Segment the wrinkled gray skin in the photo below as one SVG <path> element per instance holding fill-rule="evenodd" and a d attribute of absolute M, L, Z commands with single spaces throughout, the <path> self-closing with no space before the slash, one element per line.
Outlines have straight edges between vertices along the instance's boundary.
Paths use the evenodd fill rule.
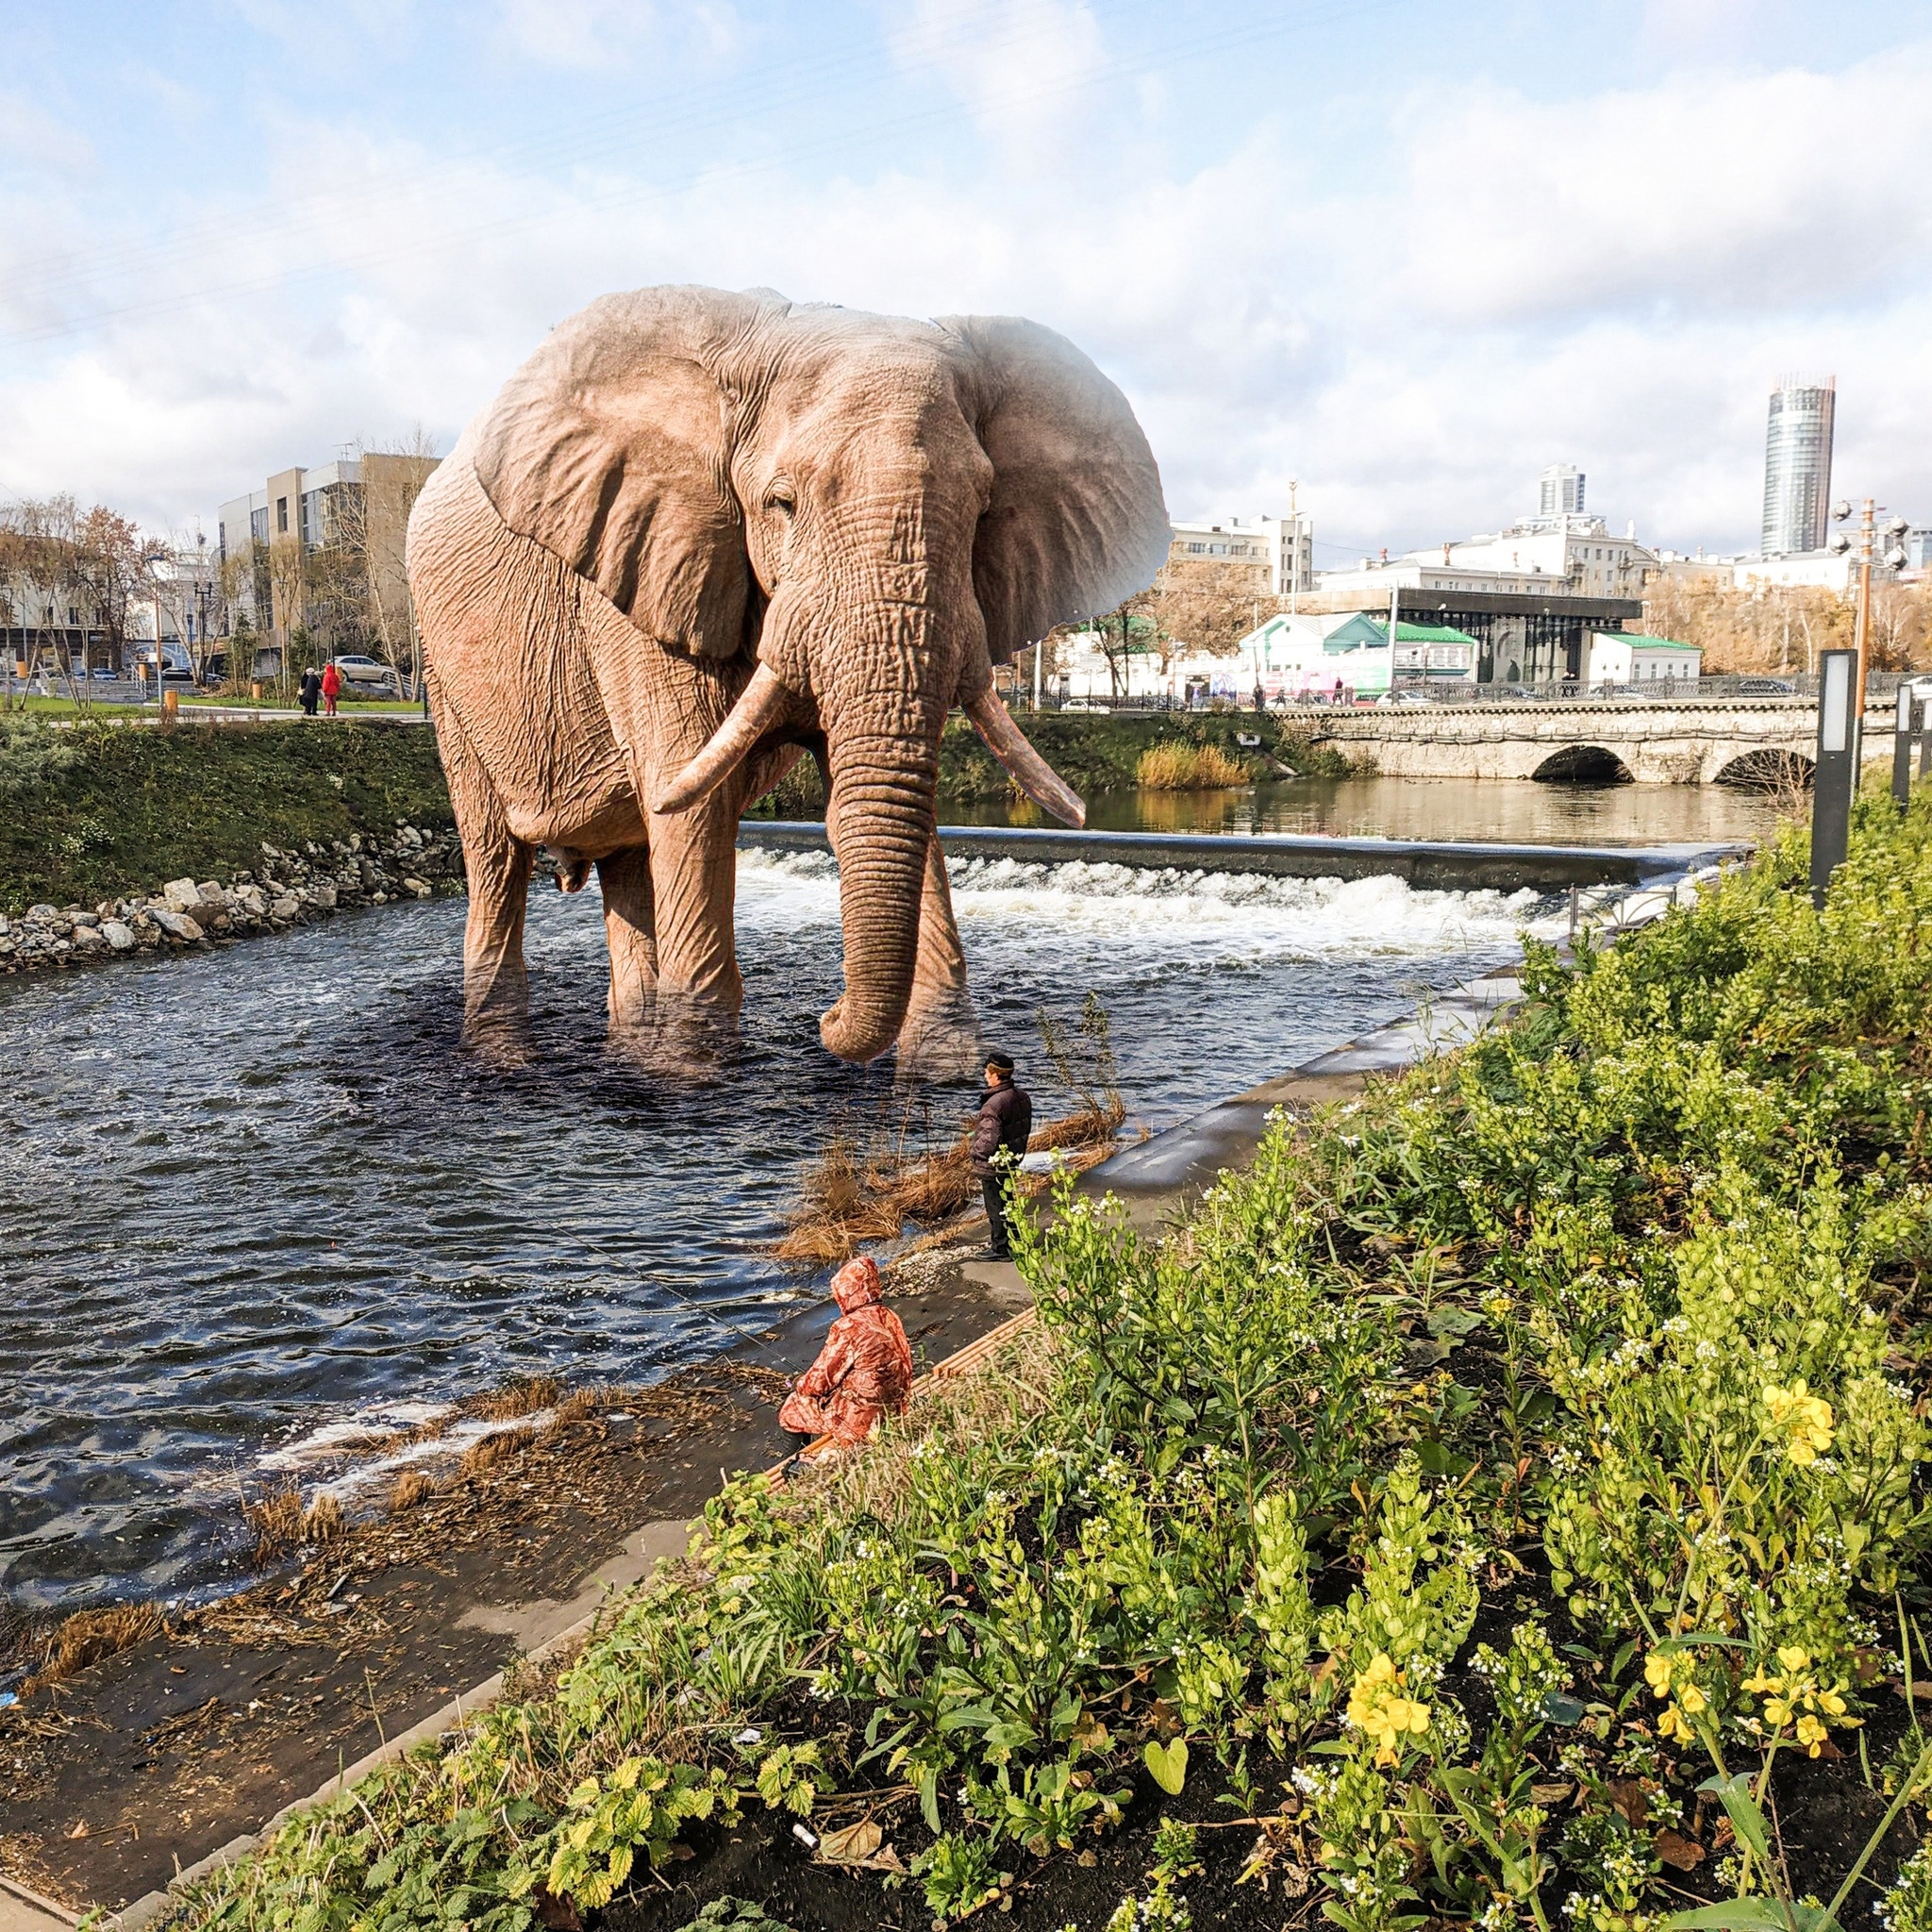
<path fill-rule="evenodd" d="M 841 879 L 845 991 L 821 1022 L 826 1048 L 859 1062 L 900 1043 L 902 1066 L 952 1074 L 977 1045 L 934 827 L 939 735 L 953 706 L 965 708 L 1023 783 L 1067 818 L 1080 808 L 1024 747 L 991 691 L 991 667 L 1068 618 L 1109 608 L 1152 579 L 1170 540 L 1157 468 L 1124 396 L 1064 338 L 1015 318 L 901 321 L 777 298 L 674 286 L 605 298 L 558 328 L 466 433 L 421 496 L 410 525 L 409 565 L 428 666 L 429 695 L 470 872 L 465 1008 L 472 1039 L 514 1052 L 527 991 L 521 944 L 525 893 L 537 847 L 558 853 L 568 890 L 596 867 L 605 901 L 613 1037 L 648 1041 L 673 1012 L 735 1013 L 741 992 L 733 949 L 734 841 L 739 813 L 807 751 L 823 762 Z"/>

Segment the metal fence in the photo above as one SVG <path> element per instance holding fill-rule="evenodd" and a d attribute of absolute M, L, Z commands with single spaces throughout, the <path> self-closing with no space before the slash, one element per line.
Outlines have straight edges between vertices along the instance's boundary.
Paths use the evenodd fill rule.
<path fill-rule="evenodd" d="M 1399 681 L 1389 694 L 1345 696 L 1337 701 L 1313 695 L 1271 700 L 1266 708 L 1273 715 L 1318 717 L 1323 711 L 1426 703 L 1444 706 L 1525 706 L 1581 703 L 1613 708 L 1640 703 L 1699 701 L 1815 703 L 1819 680 L 1815 674 L 1733 674 L 1688 679 L 1657 679 L 1626 686 L 1592 686 L 1575 680 L 1519 686 L 1456 681 Z M 1063 698 L 1043 692 L 1036 708 L 1030 692 L 1021 690 L 1005 694 L 1016 710 L 1128 716 L 1255 714 L 1251 698 L 1183 698 L 1172 696 Z M 1900 683 L 1926 679 L 1926 674 L 1871 671 L 1867 676 L 1868 707 L 1890 706 Z"/>

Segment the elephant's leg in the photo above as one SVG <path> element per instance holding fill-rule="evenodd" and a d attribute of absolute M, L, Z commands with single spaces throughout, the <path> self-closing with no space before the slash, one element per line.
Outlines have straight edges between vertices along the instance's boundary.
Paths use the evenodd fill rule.
<path fill-rule="evenodd" d="M 980 1071 L 981 1041 L 967 981 L 965 958 L 953 910 L 943 853 L 936 832 L 929 842 L 920 907 L 920 925 L 915 969 L 908 1008 L 899 1037 L 898 1068 L 903 1076 L 937 1081 L 969 1078 Z"/>
<path fill-rule="evenodd" d="M 608 1016 L 612 1036 L 637 1033 L 648 1024 L 658 982 L 658 959 L 654 925 L 653 891 L 647 850 L 641 846 L 622 850 L 597 860 L 610 964 Z"/>
<path fill-rule="evenodd" d="M 491 1058 L 512 1063 L 528 1057 L 527 974 L 522 941 L 535 850 L 511 833 L 503 808 L 481 763 L 448 706 L 437 706 L 439 748 L 463 847 L 468 882 L 468 909 L 464 944 L 465 1042 Z"/>

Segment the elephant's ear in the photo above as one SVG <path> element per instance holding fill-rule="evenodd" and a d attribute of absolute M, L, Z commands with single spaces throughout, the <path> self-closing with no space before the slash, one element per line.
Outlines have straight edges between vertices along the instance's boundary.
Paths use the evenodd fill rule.
<path fill-rule="evenodd" d="M 1169 553 L 1172 535 L 1155 458 L 1124 395 L 1085 355 L 1060 335 L 1029 321 L 1002 317 L 940 318 L 961 344 L 975 429 L 995 474 L 991 498 L 974 544 L 974 581 L 991 658 L 1001 661 L 1064 622 L 1109 610 L 1151 582 Z"/>
<path fill-rule="evenodd" d="M 477 428 L 474 459 L 479 482 L 507 525 L 546 548 L 598 588 L 644 635 L 703 656 L 732 657 L 745 643 L 751 577 L 741 510 L 728 484 L 728 447 L 734 402 L 717 375 L 719 356 L 782 301 L 697 288 L 666 287 L 603 298 L 558 326 L 508 383 Z"/>

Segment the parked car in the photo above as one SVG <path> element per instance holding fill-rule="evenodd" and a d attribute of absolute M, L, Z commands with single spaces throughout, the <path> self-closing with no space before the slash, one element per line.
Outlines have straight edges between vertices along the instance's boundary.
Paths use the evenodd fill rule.
<path fill-rule="evenodd" d="M 1107 715 L 1110 715 L 1111 708 L 1108 705 L 1088 699 L 1069 700 L 1061 708 L 1069 712 Z"/>
<path fill-rule="evenodd" d="M 1374 702 L 1379 708 L 1405 707 L 1426 707 L 1432 702 L 1425 692 L 1417 691 L 1384 691 Z"/>
<path fill-rule="evenodd" d="M 352 685 L 375 687 L 387 691 L 400 689 L 396 673 L 392 667 L 363 654 L 348 654 L 336 657 L 333 661 L 343 678 Z"/>
<path fill-rule="evenodd" d="M 93 681 L 109 682 L 118 681 L 121 674 L 110 668 L 96 666 L 88 675 Z"/>
<path fill-rule="evenodd" d="M 1737 687 L 1738 694 L 1743 696 L 1789 696 L 1794 694 L 1795 688 L 1792 683 L 1782 679 L 1761 676 L 1748 676 L 1740 679 Z"/>

